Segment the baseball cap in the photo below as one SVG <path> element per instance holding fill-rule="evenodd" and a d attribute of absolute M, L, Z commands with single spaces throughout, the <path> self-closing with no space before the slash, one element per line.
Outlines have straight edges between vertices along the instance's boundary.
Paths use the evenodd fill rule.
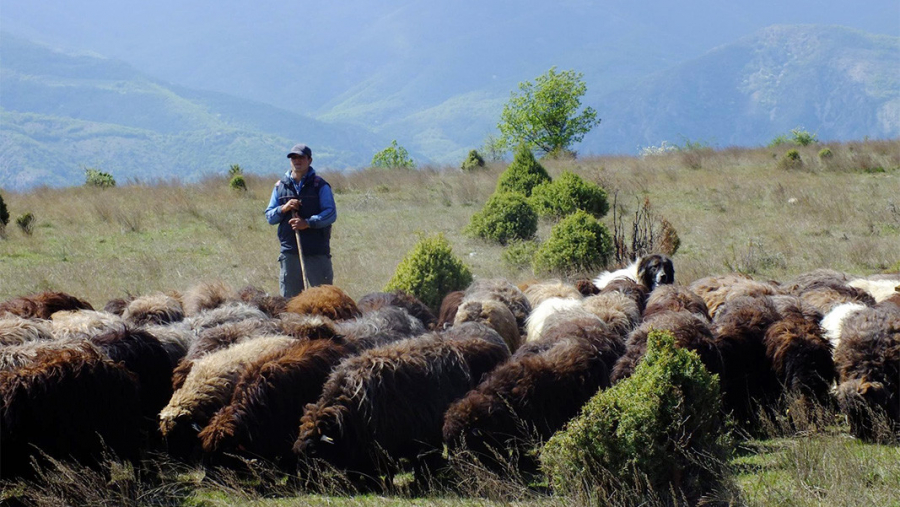
<path fill-rule="evenodd" d="M 306 145 L 301 143 L 294 145 L 290 152 L 287 154 L 287 158 L 291 158 L 294 156 L 298 156 L 305 155 L 311 158 L 312 153 L 310 148 Z"/>

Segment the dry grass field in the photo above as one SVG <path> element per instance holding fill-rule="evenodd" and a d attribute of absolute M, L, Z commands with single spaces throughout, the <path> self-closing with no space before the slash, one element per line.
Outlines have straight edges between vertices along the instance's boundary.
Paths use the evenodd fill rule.
<path fill-rule="evenodd" d="M 900 140 L 830 144 L 834 157 L 819 158 L 823 144 L 798 148 L 804 165 L 789 169 L 779 162 L 789 147 L 702 149 L 645 157 L 603 157 L 543 162 L 552 177 L 567 169 L 606 188 L 629 218 L 648 198 L 656 215 L 672 223 L 682 242 L 673 258 L 678 283 L 685 284 L 703 276 L 739 271 L 760 279 L 784 280 L 821 267 L 862 275 L 900 271 Z M 231 190 L 225 177 L 212 177 L 198 184 L 120 182 L 116 188 L 43 188 L 24 193 L 1 192 L 12 219 L 0 239 L 0 301 L 46 290 L 59 290 L 84 298 L 100 309 L 111 298 L 188 288 L 202 281 L 222 280 L 236 288 L 253 285 L 275 294 L 278 290 L 278 244 L 274 228 L 262 216 L 277 174 L 247 177 L 247 192 Z M 423 234 L 442 232 L 476 277 L 504 277 L 516 283 L 536 277 L 533 272 L 504 264 L 501 246 L 466 236 L 462 230 L 491 194 L 505 164 L 496 163 L 481 171 L 465 173 L 455 168 L 427 168 L 415 171 L 371 169 L 347 174 L 320 172 L 334 187 L 339 216 L 333 230 L 335 283 L 355 298 L 383 289 L 403 257 Z M 224 477 L 165 464 L 149 483 L 135 469 L 112 462 L 104 473 L 60 467 L 31 484 L 1 484 L 0 503 L 26 491 L 30 504 L 244 506 L 325 505 L 393 506 L 572 505 L 573 499 L 556 497 L 540 488 L 486 476 L 478 495 L 444 491 L 422 498 L 400 491 L 394 496 L 343 496 L 341 491 L 308 491 L 280 479 Z M 814 431 L 788 432 L 774 428 L 769 439 L 745 441 L 730 467 L 736 490 L 722 493 L 722 505 L 900 505 L 900 446 L 864 444 L 849 437 L 840 419 L 832 415 Z M 37 219 L 30 235 L 14 223 L 27 211 Z M 552 223 L 542 221 L 537 235 L 546 239 Z M 612 213 L 602 220 L 612 229 Z"/>
<path fill-rule="evenodd" d="M 552 177 L 567 169 L 606 188 L 629 217 L 648 198 L 657 214 L 671 222 L 681 238 L 681 247 L 673 257 L 678 282 L 685 283 L 707 275 L 740 271 L 758 278 L 782 280 L 820 267 L 864 275 L 900 269 L 900 140 L 830 145 L 835 156 L 823 162 L 816 154 L 822 145 L 799 148 L 805 166 L 788 170 L 779 167 L 778 160 L 788 148 L 697 150 L 642 158 L 610 157 L 544 162 Z M 75 294 L 100 307 L 111 298 L 163 290 L 183 290 L 199 282 L 219 279 L 239 288 L 249 284 L 276 293 L 278 245 L 274 229 L 262 215 L 277 175 L 248 178 L 248 192 L 231 191 L 225 178 L 210 178 L 198 184 L 126 184 L 110 189 L 89 188 L 37 189 L 27 193 L 2 193 L 12 219 L 0 244 L 0 300 L 51 289 Z M 383 288 L 420 233 L 442 232 L 476 277 L 505 277 L 517 283 L 535 277 L 532 272 L 505 265 L 501 258 L 503 247 L 465 236 L 463 228 L 492 192 L 504 164 L 494 164 L 481 172 L 464 173 L 454 168 L 428 168 L 417 171 L 368 170 L 344 174 L 321 173 L 334 187 L 339 217 L 333 229 L 335 283 L 355 298 Z M 31 211 L 37 222 L 30 236 L 15 226 L 16 216 Z M 537 234 L 545 238 L 552 224 L 542 223 Z M 612 228 L 612 213 L 603 220 Z"/>

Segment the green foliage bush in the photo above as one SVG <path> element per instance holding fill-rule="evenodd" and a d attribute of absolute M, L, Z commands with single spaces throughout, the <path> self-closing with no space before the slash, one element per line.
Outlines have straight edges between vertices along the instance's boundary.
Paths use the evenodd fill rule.
<path fill-rule="evenodd" d="M 245 178 L 242 174 L 236 174 L 232 176 L 229 182 L 230 188 L 237 191 L 246 191 L 247 189 Z"/>
<path fill-rule="evenodd" d="M 818 153 L 818 155 L 819 159 L 824 160 L 833 159 L 834 155 L 833 151 L 829 148 L 825 148 L 821 149 Z"/>
<path fill-rule="evenodd" d="M 786 152 L 783 157 L 778 161 L 778 169 L 788 170 L 799 169 L 803 167 L 803 162 L 801 157 L 799 151 L 795 149 L 791 149 Z"/>
<path fill-rule="evenodd" d="M 818 143 L 817 135 L 815 133 L 811 133 L 804 129 L 799 127 L 791 130 L 792 138 L 793 143 L 800 146 L 806 146 Z"/>
<path fill-rule="evenodd" d="M 482 209 L 473 215 L 466 231 L 474 236 L 489 240 L 493 240 L 505 245 L 511 240 L 532 238 L 537 231 L 538 221 L 538 216 L 536 211 L 522 194 L 515 192 L 493 193 Z"/>
<path fill-rule="evenodd" d="M 548 441 L 539 457 L 556 491 L 589 495 L 601 504 L 618 490 L 643 482 L 642 496 L 668 497 L 672 493 L 679 499 L 688 499 L 687 505 L 695 505 L 700 496 L 717 488 L 725 477 L 723 465 L 731 453 L 732 445 L 720 413 L 719 378 L 709 373 L 694 352 L 676 348 L 674 338 L 669 332 L 653 331 L 649 335 L 646 355 L 631 377 L 594 396 L 583 409 L 582 413 Z M 641 504 L 641 498 L 633 498 L 634 504 Z"/>
<path fill-rule="evenodd" d="M 533 268 L 536 273 L 549 272 L 567 274 L 593 271 L 606 265 L 614 252 L 613 240 L 607 228 L 593 217 L 582 210 L 577 211 L 563 219 L 552 228 L 550 238 L 539 248 L 534 257 Z"/>
<path fill-rule="evenodd" d="M 609 210 L 608 196 L 606 191 L 598 185 L 584 181 L 579 175 L 565 170 L 560 176 L 551 182 L 547 182 L 537 186 L 533 189 L 529 202 L 533 205 L 539 216 L 550 217 L 562 217 L 580 209 L 598 218 L 603 217 Z"/>
<path fill-rule="evenodd" d="M 530 266 L 533 260 L 535 254 L 540 245 L 538 242 L 530 240 L 525 241 L 521 240 L 515 240 L 510 242 L 501 255 L 502 260 L 507 266 L 518 269 Z"/>
<path fill-rule="evenodd" d="M 517 192 L 529 197 L 534 188 L 543 183 L 552 181 L 544 167 L 540 165 L 529 148 L 523 144 L 518 147 L 513 161 L 499 177 L 495 193 L 510 192 Z"/>
<path fill-rule="evenodd" d="M 479 151 L 473 149 L 469 153 L 466 159 L 462 162 L 461 169 L 464 171 L 471 171 L 483 168 L 485 167 L 485 161 L 483 157 L 477 152 Z"/>
<path fill-rule="evenodd" d="M 35 222 L 35 218 L 34 214 L 30 212 L 27 212 L 16 218 L 16 223 L 19 228 L 27 235 L 32 235 Z"/>
<path fill-rule="evenodd" d="M 0 229 L 4 228 L 9 223 L 10 217 L 7 207 L 2 195 L 0 195 Z"/>
<path fill-rule="evenodd" d="M 397 141 L 393 140 L 390 146 L 375 154 L 371 162 L 372 167 L 391 169 L 395 168 L 414 169 L 416 165 L 406 149 L 402 146 L 398 145 Z"/>
<path fill-rule="evenodd" d="M 85 168 L 85 185 L 101 188 L 106 188 L 115 187 L 116 183 L 114 178 L 111 174 L 92 168 Z"/>
<path fill-rule="evenodd" d="M 228 176 L 232 179 L 236 176 L 239 175 L 243 175 L 243 169 L 240 165 L 236 164 L 232 164 L 229 168 Z"/>
<path fill-rule="evenodd" d="M 470 270 L 460 259 L 453 255 L 451 246 L 446 238 L 441 233 L 427 237 L 422 237 L 414 247 L 400 262 L 393 276 L 385 287 L 386 292 L 401 290 L 413 295 L 433 309 L 437 310 L 444 296 L 450 292 L 464 289 L 470 285 L 473 278 Z"/>

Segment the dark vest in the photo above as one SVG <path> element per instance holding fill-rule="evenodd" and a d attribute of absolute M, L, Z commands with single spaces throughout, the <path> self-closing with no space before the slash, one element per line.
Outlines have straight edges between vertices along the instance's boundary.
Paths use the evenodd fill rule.
<path fill-rule="evenodd" d="M 292 199 L 300 199 L 301 203 L 299 214 L 300 218 L 308 218 L 322 212 L 319 200 L 319 190 L 322 185 L 329 185 L 326 181 L 317 175 L 305 178 L 299 196 L 294 190 L 294 183 L 289 174 L 285 175 L 277 187 L 278 206 L 282 206 Z M 330 245 L 331 225 L 320 229 L 309 228 L 298 232 L 305 256 L 314 255 L 330 255 Z M 281 245 L 281 252 L 298 253 L 298 248 L 296 242 L 295 231 L 290 227 L 289 220 L 293 217 L 293 213 L 289 213 L 284 216 L 278 226 L 278 234 Z"/>

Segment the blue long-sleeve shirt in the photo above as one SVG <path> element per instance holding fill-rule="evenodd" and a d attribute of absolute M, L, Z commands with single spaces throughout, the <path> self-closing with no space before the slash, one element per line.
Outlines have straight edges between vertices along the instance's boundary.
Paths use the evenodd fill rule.
<path fill-rule="evenodd" d="M 327 227 L 335 222 L 337 217 L 335 201 L 330 185 L 320 185 L 318 194 L 321 212 L 306 219 L 310 227 L 315 229 Z M 278 224 L 285 218 L 281 211 L 281 207 L 278 202 L 276 186 L 272 193 L 268 206 L 265 211 L 265 215 L 268 223 L 272 225 Z M 291 170 L 287 171 L 288 180 L 294 185 L 295 192 L 299 195 L 303 185 L 310 181 L 316 175 L 314 170 L 311 166 L 307 173 L 298 185 L 290 176 Z"/>

